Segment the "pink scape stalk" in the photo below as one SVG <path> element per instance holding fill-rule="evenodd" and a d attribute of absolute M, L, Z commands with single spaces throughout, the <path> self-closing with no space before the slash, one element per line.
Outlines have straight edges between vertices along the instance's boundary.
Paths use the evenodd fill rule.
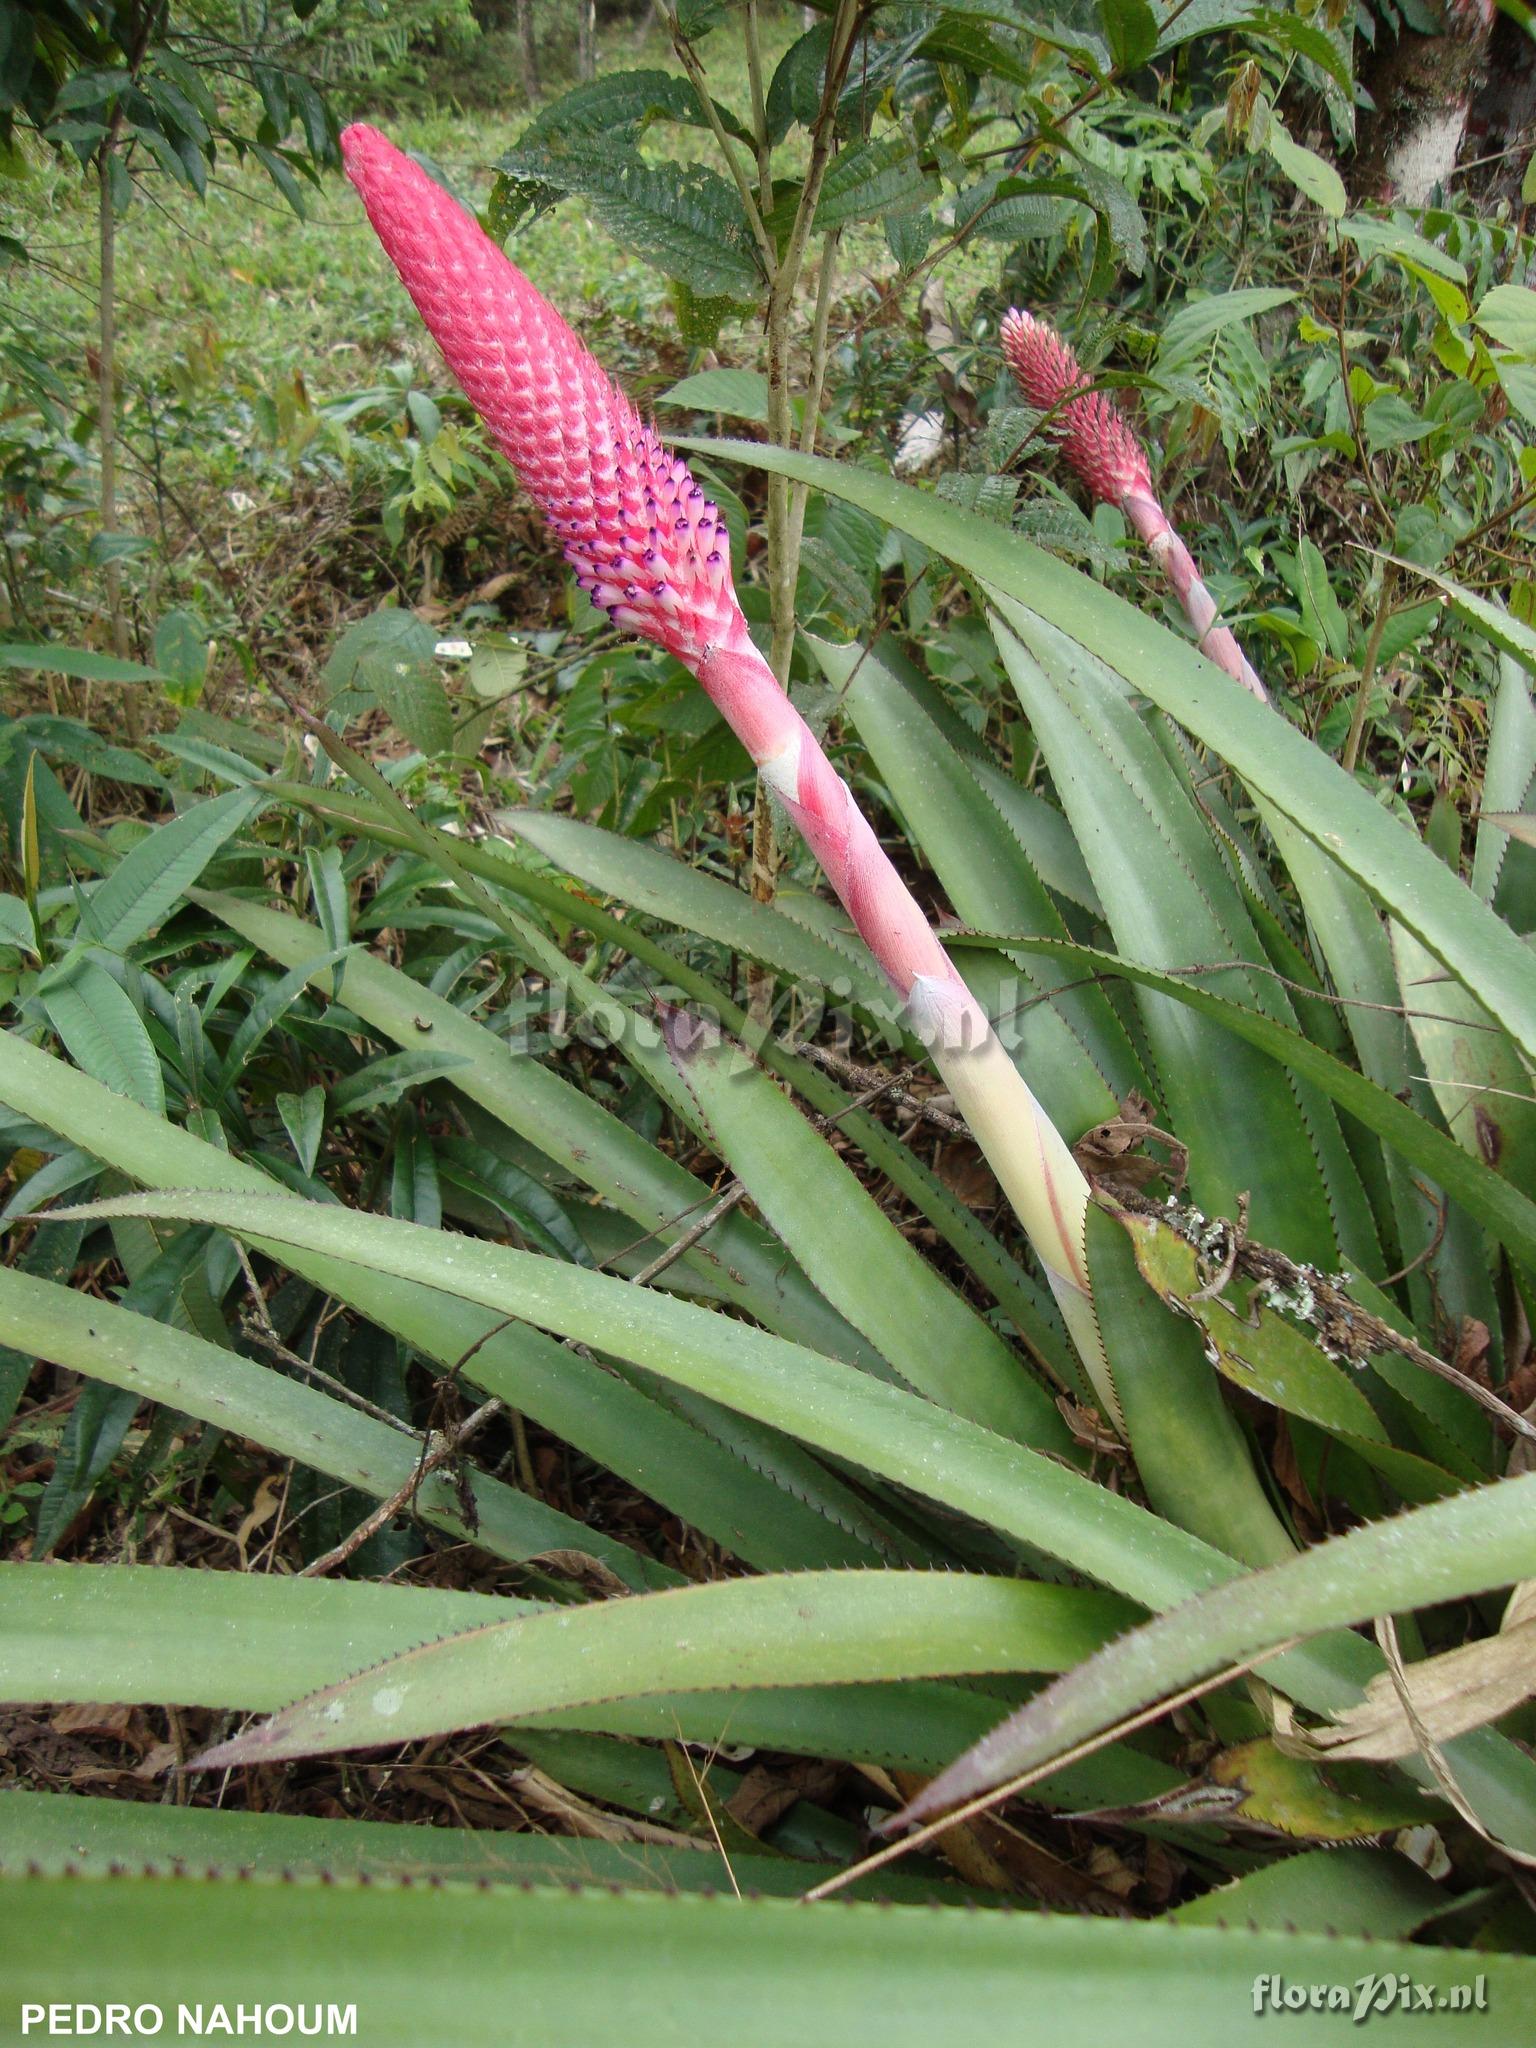
<path fill-rule="evenodd" d="M 1120 508 L 1162 569 L 1188 617 L 1203 653 L 1264 702 L 1268 693 L 1229 628 L 1217 623 L 1217 606 L 1187 548 L 1172 527 L 1157 498 L 1144 450 L 1110 397 L 1093 391 L 1072 349 L 1050 325 L 1014 308 L 1004 318 L 1001 333 L 1003 351 L 1023 395 L 1032 408 L 1050 414 L 1067 460 L 1099 500 Z"/>
<path fill-rule="evenodd" d="M 663 647 L 690 668 L 789 812 L 906 1009 L 1034 1244 L 1076 1341 L 1112 1415 L 1117 1411 L 1089 1298 L 1084 1253 L 1087 1184 L 1070 1151 L 1022 1079 L 851 795 L 752 641 L 734 592 L 724 523 L 682 461 L 670 455 L 567 324 L 456 201 L 374 129 L 357 124 L 340 138 L 346 167 L 385 248 L 454 373 L 561 542 L 583 590 L 619 624 Z"/>

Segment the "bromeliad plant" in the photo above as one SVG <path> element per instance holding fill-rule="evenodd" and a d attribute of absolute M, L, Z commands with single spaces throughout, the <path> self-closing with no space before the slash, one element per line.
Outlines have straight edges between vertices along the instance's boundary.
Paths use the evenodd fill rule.
<path fill-rule="evenodd" d="M 1205 654 L 1263 702 L 1267 691 L 1228 627 L 1219 623 L 1218 609 L 1190 553 L 1171 524 L 1155 493 L 1145 452 L 1108 395 L 1093 390 L 1072 350 L 1048 324 L 1014 308 L 1003 321 L 1001 338 L 1004 355 L 1026 401 L 1048 417 L 1060 437 L 1064 456 L 1099 501 L 1120 508 L 1173 588 Z"/>
<path fill-rule="evenodd" d="M 616 623 L 659 644 L 693 672 L 811 848 L 945 1080 L 1026 1230 L 1069 1328 L 1091 1370 L 1100 1360 L 1084 1265 L 1085 1177 L 1012 1061 L 839 775 L 753 641 L 734 593 L 725 524 L 681 460 L 668 454 L 563 321 L 457 203 L 377 132 L 357 125 L 343 137 L 345 163 L 383 243 L 446 359 L 554 531 L 584 593 Z"/>
<path fill-rule="evenodd" d="M 1536 1999 L 1510 1864 L 1536 1852 L 1536 1775 L 1521 1736 L 1529 1624 L 1489 1596 L 1536 1575 L 1536 1494 L 1515 1372 L 1536 1261 L 1532 874 L 1519 833 L 1536 774 L 1530 633 L 1485 597 L 1446 593 L 1507 649 L 1472 881 L 1457 874 L 1231 672 L 1002 527 L 866 470 L 747 441 L 709 449 L 856 506 L 957 568 L 974 592 L 1049 779 L 1028 787 L 981 746 L 893 631 L 866 648 L 809 643 L 892 814 L 963 920 L 939 943 L 907 882 L 745 629 L 716 512 L 563 322 L 456 205 L 376 134 L 350 132 L 348 165 L 417 304 L 595 603 L 692 669 L 808 842 L 853 924 L 811 895 L 772 903 L 572 817 L 518 811 L 476 835 L 441 785 L 413 807 L 328 725 L 272 761 L 205 738 L 179 774 L 180 815 L 114 863 L 30 746 L 4 931 L 18 958 L 0 1076 L 27 1250 L 0 1279 L 0 1342 L 88 1380 L 38 1550 L 88 1507 L 142 1400 L 185 1433 L 253 1441 L 501 1562 L 510 1594 L 380 1586 L 341 1575 L 391 1519 L 362 1515 L 305 1575 L 6 1564 L 0 1693 L 18 1700 L 156 1701 L 265 1717 L 209 1729 L 198 1763 L 237 1801 L 247 1768 L 495 1726 L 528 1766 L 525 1793 L 607 1838 L 481 1837 L 247 1812 L 0 1795 L 0 1855 L 58 1869 L 118 1863 L 327 1871 L 326 1891 L 159 1887 L 151 1874 L 85 1890 L 71 1917 L 71 1995 L 178 1939 L 175 1985 L 233 1999 L 243 1950 L 288 1955 L 294 1995 L 342 1969 L 385 1973 L 397 2039 L 441 2034 L 417 1943 L 454 1942 L 456 2039 L 503 2039 L 508 1974 L 551 2040 L 603 2031 L 586 1986 L 622 1942 L 638 2040 L 687 2008 L 757 2041 L 838 2025 L 930 2042 L 962 1969 L 969 2017 L 1007 2035 L 1023 1991 L 1052 2039 L 1226 2040 L 1263 1972 L 1298 1983 L 1404 1973 L 1521 2013 Z M 934 1841 L 947 1860 L 877 1874 L 893 1896 L 1160 1911 L 1171 1924 L 998 1915 L 845 1914 L 841 1940 L 773 1897 L 839 1888 L 869 1840 L 848 1812 L 873 1796 L 885 1828 L 1017 1782 L 1038 1842 L 972 1812 Z M 953 1101 L 819 1045 L 748 1030 L 728 961 L 847 991 L 855 1029 L 937 1066 Z M 963 1115 L 1018 1216 L 987 1223 L 879 1112 L 895 1084 L 911 1117 Z M 523 1897 L 503 1881 L 579 1876 L 765 1891 L 756 1903 Z M 518 1039 L 527 978 L 558 996 L 599 1052 L 587 1067 Z M 606 1473 L 693 1532 L 687 1546 L 623 1540 L 599 1507 Z M 1068 448 L 1116 429 L 1053 350 Z M 566 1446 L 586 1480 L 557 1497 L 528 1454 L 529 1424 Z M 3 1877 L 23 1949 L 60 1885 Z M 794 1780 L 786 1754 L 861 1772 L 859 1798 Z M 1117 499 L 1155 508 L 1149 467 L 1125 441 Z M 111 1255 L 129 1282 L 120 1302 L 63 1282 Z M 430 1397 L 379 1370 L 379 1333 L 434 1379 Z M 350 1881 L 409 1872 L 449 1881 L 415 1898 Z M 773 2010 L 742 2009 L 746 1968 L 775 1970 Z M 1452 1854 L 1450 1890 L 1422 1870 L 1427 1827 Z M 316 921 L 291 904 L 302 867 Z"/>

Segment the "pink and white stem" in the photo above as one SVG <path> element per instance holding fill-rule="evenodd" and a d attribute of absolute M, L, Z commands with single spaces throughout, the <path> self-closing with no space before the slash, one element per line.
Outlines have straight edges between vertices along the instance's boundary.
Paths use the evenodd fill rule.
<path fill-rule="evenodd" d="M 692 671 L 799 828 L 921 1036 L 1033 1245 L 1109 1414 L 1118 1414 L 1089 1297 L 1084 1248 L 1088 1184 L 1063 1139 L 1038 1104 L 836 771 L 754 644 L 734 592 L 726 527 L 683 461 L 669 454 L 560 315 L 455 200 L 375 130 L 358 124 L 341 136 L 345 165 L 386 251 L 458 380 L 560 541 L 582 589 L 618 624 L 668 650 Z"/>
<path fill-rule="evenodd" d="M 1098 500 L 1119 507 L 1167 578 L 1207 656 L 1263 702 L 1269 695 L 1230 629 L 1218 623 L 1218 609 L 1190 553 L 1164 513 L 1153 486 L 1145 451 L 1111 398 L 1093 390 L 1073 350 L 1050 325 L 1014 308 L 1005 316 L 1001 331 L 1002 348 L 1020 390 L 1030 407 L 1048 415 L 1065 457 Z"/>

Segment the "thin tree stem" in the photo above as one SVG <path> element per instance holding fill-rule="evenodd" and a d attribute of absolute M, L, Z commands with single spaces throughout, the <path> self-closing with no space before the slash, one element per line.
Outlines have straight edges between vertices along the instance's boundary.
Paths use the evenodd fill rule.
<path fill-rule="evenodd" d="M 862 13 L 859 0 L 841 0 L 833 25 L 820 106 L 811 131 L 811 156 L 791 229 L 770 294 L 768 317 L 768 432 L 775 446 L 794 447 L 790 404 L 788 358 L 793 305 L 825 177 L 834 152 L 836 112 Z M 770 663 L 782 684 L 787 682 L 794 632 L 794 600 L 798 569 L 798 552 L 787 480 L 770 478 L 768 548 L 773 641 Z M 818 303 L 823 359 L 825 351 L 825 309 Z M 807 420 L 814 436 L 814 410 L 808 400 Z M 826 273 L 826 290 L 830 293 L 831 273 Z"/>
<path fill-rule="evenodd" d="M 347 1561 L 374 1535 L 403 1510 L 412 1507 L 423 1481 L 457 1455 L 470 1436 L 495 1415 L 503 1411 L 501 1399 L 491 1397 L 455 1429 L 442 1435 L 432 1434 L 426 1439 L 421 1459 L 409 1479 L 384 1500 L 336 1546 L 304 1567 L 297 1576 L 322 1577 Z"/>
<path fill-rule="evenodd" d="M 811 363 L 799 443 L 802 454 L 814 454 L 829 356 L 828 334 L 840 232 L 834 229 L 825 240 L 818 279 L 817 298 L 811 337 Z M 790 549 L 795 559 L 797 571 L 809 486 L 797 483 L 792 486 L 790 496 Z"/>
<path fill-rule="evenodd" d="M 832 29 L 820 105 L 811 130 L 811 155 L 790 233 L 772 278 L 767 315 L 768 398 L 768 440 L 788 450 L 796 445 L 790 401 L 789 356 L 794 301 L 810 240 L 823 183 L 835 150 L 837 109 L 863 12 L 860 0 L 840 0 Z M 770 664 L 781 685 L 787 686 L 794 645 L 796 593 L 805 493 L 792 494 L 786 478 L 769 476 L 767 506 L 768 575 L 772 624 Z M 774 817 L 766 788 L 760 782 L 754 809 L 751 885 L 755 901 L 773 901 L 779 860 Z M 818 290 L 821 372 L 817 375 L 817 343 L 813 332 L 812 390 L 807 393 L 806 423 L 813 437 L 825 362 L 825 316 L 830 306 L 832 252 L 830 242 L 824 262 L 825 308 Z M 754 1022 L 765 1022 L 771 999 L 771 979 L 765 972 L 752 971 L 748 1011 Z"/>
<path fill-rule="evenodd" d="M 115 112 L 108 135 L 103 139 L 97 158 L 99 193 L 99 270 L 97 407 L 100 469 L 100 520 L 103 535 L 110 541 L 117 527 L 117 462 L 115 396 L 115 226 L 112 167 L 121 118 Z M 126 660 L 130 651 L 119 561 L 110 552 L 104 566 L 104 581 L 115 657 Z M 138 740 L 138 707 L 131 691 L 123 699 L 130 739 Z"/>
<path fill-rule="evenodd" d="M 771 143 L 769 135 L 763 77 L 763 69 L 756 0 L 746 0 L 743 18 L 743 30 L 749 81 L 753 135 L 756 141 L 760 204 L 764 213 L 772 209 Z"/>
<path fill-rule="evenodd" d="M 703 66 L 692 44 L 682 32 L 675 11 L 668 10 L 668 24 L 675 51 L 692 85 L 719 152 L 735 184 L 750 228 L 771 287 L 776 266 L 774 245 L 751 187 L 721 120 L 708 84 Z"/>

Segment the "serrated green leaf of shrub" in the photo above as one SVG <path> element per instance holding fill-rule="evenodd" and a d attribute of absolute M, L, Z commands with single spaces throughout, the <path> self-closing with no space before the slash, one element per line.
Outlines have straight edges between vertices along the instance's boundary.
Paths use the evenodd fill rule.
<path fill-rule="evenodd" d="M 476 640 L 468 668 L 469 685 L 478 698 L 497 702 L 522 687 L 527 669 L 528 649 L 519 643 L 484 638 Z"/>
<path fill-rule="evenodd" d="M 1363 421 L 1367 448 L 1370 453 L 1423 440 L 1434 432 L 1436 423 L 1421 416 L 1403 399 L 1393 394 L 1386 394 L 1370 402 L 1364 409 Z"/>
<path fill-rule="evenodd" d="M 196 805 L 142 838 L 88 897 L 87 926 L 90 940 L 118 953 L 125 952 L 176 908 L 187 888 L 195 882 L 218 852 L 261 808 L 265 798 L 251 790 L 236 790 Z"/>
<path fill-rule="evenodd" d="M 330 1095 L 331 1114 L 340 1120 L 371 1109 L 392 1106 L 409 1089 L 423 1086 L 470 1064 L 463 1054 L 447 1051 L 407 1051 L 380 1056 L 336 1084 Z"/>
<path fill-rule="evenodd" d="M 720 173 L 701 163 L 648 162 L 634 152 L 593 141 L 574 141 L 554 148 L 536 142 L 520 145 L 499 161 L 507 176 L 561 194 L 584 196 L 613 237 L 669 277 L 681 280 L 701 297 L 723 296 L 750 303 L 756 300 L 762 280 L 737 192 Z"/>
<path fill-rule="evenodd" d="M 186 609 L 175 609 L 163 615 L 156 625 L 154 637 L 155 664 L 173 681 L 177 702 L 194 702 L 202 688 L 207 668 L 209 649 L 209 635 L 206 623 L 197 613 Z"/>
<path fill-rule="evenodd" d="M 0 895 L 0 943 L 15 947 L 37 957 L 37 943 L 31 915 L 26 905 L 21 899 L 8 895 Z"/>
<path fill-rule="evenodd" d="M 519 139 L 518 148 L 532 142 L 554 142 L 567 137 L 609 138 L 625 130 L 640 132 L 656 119 L 694 126 L 707 126 L 707 116 L 694 86 L 678 73 L 646 68 L 611 72 L 571 88 L 541 108 Z M 749 143 L 752 135 L 729 109 L 717 101 L 712 104 L 727 133 Z"/>
<path fill-rule="evenodd" d="M 1149 59 L 1158 47 L 1160 31 L 1157 16 L 1145 0 L 1098 0 L 1097 11 L 1103 24 L 1115 71 L 1124 74 L 1136 70 Z"/>
<path fill-rule="evenodd" d="M 445 688 L 434 657 L 438 634 L 402 607 L 384 607 L 349 627 L 336 644 L 324 670 L 324 679 L 332 697 L 349 688 L 371 693 L 401 733 L 428 758 L 449 752 L 453 743 L 453 724 Z"/>
<path fill-rule="evenodd" d="M 1248 322 L 1294 301 L 1296 293 L 1280 287 L 1246 287 L 1215 293 L 1188 301 L 1176 309 L 1162 325 L 1156 361 L 1159 374 L 1170 375 L 1193 361 L 1216 335 L 1233 325 Z"/>
<path fill-rule="evenodd" d="M 1367 258 L 1383 255 L 1459 286 L 1465 286 L 1469 280 L 1466 266 L 1458 259 L 1406 226 L 1401 219 L 1385 221 L 1363 214 L 1352 214 L 1341 222 L 1339 232 L 1358 247 Z"/>
<path fill-rule="evenodd" d="M 16 720 L 5 729 L 13 736 L 26 738 L 48 759 L 68 761 L 90 773 L 132 785 L 158 790 L 168 796 L 170 787 L 164 776 L 133 749 L 112 744 L 79 720 L 36 713 Z"/>
<path fill-rule="evenodd" d="M 1302 536 L 1298 548 L 1304 618 L 1315 637 L 1321 637 L 1335 659 L 1341 661 L 1347 657 L 1349 642 L 1348 623 L 1333 591 L 1322 555 L 1313 542 Z"/>
<path fill-rule="evenodd" d="M 1523 355 L 1536 356 L 1536 291 L 1523 284 L 1503 284 L 1494 286 L 1480 299 L 1473 315 L 1475 323 L 1496 342 Z"/>
<path fill-rule="evenodd" d="M 761 371 L 737 371 L 722 369 L 718 371 L 696 371 L 654 399 L 658 406 L 684 406 L 688 412 L 722 412 L 738 420 L 756 420 L 760 425 L 768 416 L 768 381 Z"/>
<path fill-rule="evenodd" d="M 162 1116 L 166 1105 L 161 1065 L 145 1026 L 131 999 L 108 971 L 90 958 L 80 958 L 39 991 L 39 1000 L 53 1028 L 72 1059 L 83 1071 L 118 1095 L 129 1098 Z"/>
<path fill-rule="evenodd" d="M 924 171 L 920 156 L 903 136 L 867 140 L 842 150 L 833 160 L 824 177 L 816 209 L 814 232 L 826 233 L 856 221 L 876 219 L 889 212 L 904 211 L 938 195 L 937 180 Z"/>
<path fill-rule="evenodd" d="M 39 1501 L 33 1535 L 33 1555 L 40 1560 L 48 1558 L 77 1516 L 87 1506 L 121 1448 L 139 1404 L 137 1392 L 92 1381 L 78 1390 L 70 1410 L 54 1467 Z"/>
<path fill-rule="evenodd" d="M 1342 220 L 1347 210 L 1347 199 L 1344 184 L 1335 168 L 1315 152 L 1294 142 L 1278 118 L 1274 118 L 1271 124 L 1267 145 L 1269 152 L 1282 171 L 1299 190 L 1333 220 Z"/>
<path fill-rule="evenodd" d="M 323 1133 L 326 1109 L 326 1091 L 317 1084 L 300 1094 L 281 1092 L 276 1095 L 275 1104 L 301 1167 L 306 1174 L 313 1174 Z"/>

